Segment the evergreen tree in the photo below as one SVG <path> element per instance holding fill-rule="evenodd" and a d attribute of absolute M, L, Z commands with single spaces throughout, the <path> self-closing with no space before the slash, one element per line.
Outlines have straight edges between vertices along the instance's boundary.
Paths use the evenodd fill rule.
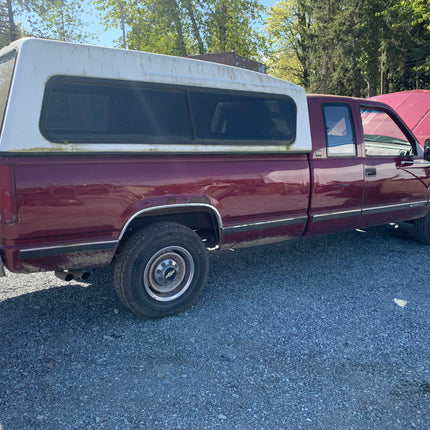
<path fill-rule="evenodd" d="M 311 92 L 363 96 L 406 89 L 430 87 L 430 0 L 316 0 L 308 2 L 304 0 L 283 0 L 272 9 L 268 20 L 267 31 L 271 40 L 275 41 L 274 48 L 270 55 L 273 72 L 277 75 L 287 77 L 285 66 L 292 65 L 298 82 Z M 299 19 L 303 15 L 307 19 Z"/>
<path fill-rule="evenodd" d="M 20 26 L 16 22 L 16 14 L 20 9 L 19 4 L 10 0 L 0 0 L 0 48 L 7 45 L 13 41 L 23 36 L 23 32 Z"/>

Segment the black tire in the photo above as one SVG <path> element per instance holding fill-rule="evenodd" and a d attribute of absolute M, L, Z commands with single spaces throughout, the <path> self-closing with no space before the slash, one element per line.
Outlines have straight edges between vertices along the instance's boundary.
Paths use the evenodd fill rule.
<path fill-rule="evenodd" d="M 116 291 L 121 301 L 132 311 L 142 316 L 150 318 L 158 318 L 177 313 L 186 309 L 195 301 L 206 284 L 209 266 L 208 253 L 200 237 L 190 229 L 180 224 L 164 222 L 150 225 L 135 233 L 127 242 L 121 250 L 116 262 L 114 275 Z"/>
<path fill-rule="evenodd" d="M 414 230 L 416 239 L 420 242 L 426 244 L 430 244 L 430 213 L 424 217 L 414 220 Z"/>

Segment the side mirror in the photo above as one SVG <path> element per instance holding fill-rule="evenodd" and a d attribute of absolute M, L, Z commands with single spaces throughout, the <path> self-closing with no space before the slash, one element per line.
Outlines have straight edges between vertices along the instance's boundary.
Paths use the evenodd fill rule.
<path fill-rule="evenodd" d="M 430 139 L 426 139 L 424 146 L 424 158 L 425 160 L 430 161 Z"/>

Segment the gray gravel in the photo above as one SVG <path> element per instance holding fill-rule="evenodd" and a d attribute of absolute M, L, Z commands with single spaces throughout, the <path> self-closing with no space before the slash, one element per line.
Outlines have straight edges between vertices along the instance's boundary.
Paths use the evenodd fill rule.
<path fill-rule="evenodd" d="M 303 239 L 265 247 L 210 253 L 211 270 L 208 284 L 196 305 L 180 315 L 159 320 L 144 320 L 132 314 L 120 304 L 114 292 L 111 267 L 95 271 L 89 283 L 61 282 L 53 274 L 11 275 L 0 280 L 0 429 L 361 429 L 430 429 L 430 273 L 429 248 L 413 241 L 408 224 Z"/>

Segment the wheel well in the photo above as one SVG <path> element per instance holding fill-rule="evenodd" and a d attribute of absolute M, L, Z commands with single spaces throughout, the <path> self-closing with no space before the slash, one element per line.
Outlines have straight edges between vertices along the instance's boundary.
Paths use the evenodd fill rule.
<path fill-rule="evenodd" d="M 148 225 L 160 222 L 173 222 L 184 225 L 195 231 L 202 239 L 208 248 L 218 245 L 220 241 L 219 232 L 219 224 L 215 215 L 203 209 L 202 210 L 184 211 L 168 213 L 165 212 L 161 213 L 147 213 L 137 217 L 131 221 L 123 235 L 119 247 L 132 235 L 137 231 Z"/>

